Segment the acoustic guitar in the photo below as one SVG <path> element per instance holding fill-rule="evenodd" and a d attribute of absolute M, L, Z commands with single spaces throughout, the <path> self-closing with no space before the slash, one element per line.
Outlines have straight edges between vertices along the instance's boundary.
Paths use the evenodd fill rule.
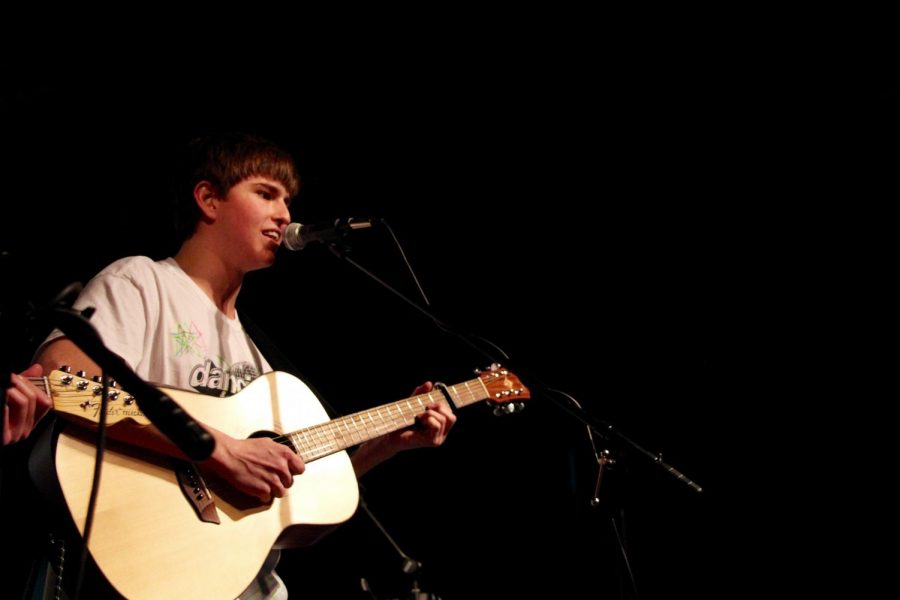
<path fill-rule="evenodd" d="M 486 399 L 508 410 L 530 397 L 530 392 L 512 373 L 495 366 L 474 379 L 331 420 L 316 397 L 302 381 L 282 371 L 262 375 L 234 396 L 218 398 L 178 389 L 159 387 L 197 420 L 237 438 L 266 435 L 294 449 L 306 464 L 306 471 L 296 478 L 284 497 L 265 503 L 246 495 L 210 475 L 201 473 L 190 463 L 110 440 L 103 458 L 100 487 L 89 545 L 91 556 L 110 584 L 128 599 L 153 599 L 181 597 L 235 599 L 252 581 L 272 548 L 305 546 L 354 514 L 358 501 L 357 481 L 346 449 L 376 437 L 408 426 L 432 403 L 449 401 L 458 409 Z M 54 459 L 59 486 L 77 529 L 83 534 L 92 482 L 96 450 L 94 432 L 82 427 L 65 427 L 57 438 Z M 56 411 L 87 422 L 97 422 L 100 412 L 100 383 L 60 370 L 34 380 L 45 387 Z M 111 392 L 106 414 L 108 424 L 128 419 L 140 424 L 149 424 L 134 398 L 120 390 Z"/>

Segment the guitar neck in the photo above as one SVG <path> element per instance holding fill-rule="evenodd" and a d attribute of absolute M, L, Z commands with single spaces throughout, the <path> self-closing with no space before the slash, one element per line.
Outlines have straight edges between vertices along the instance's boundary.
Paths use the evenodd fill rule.
<path fill-rule="evenodd" d="M 425 412 L 427 405 L 450 402 L 456 409 L 487 399 L 496 404 L 527 399 L 530 393 L 513 374 L 503 369 L 493 368 L 476 378 L 449 386 L 440 386 L 427 393 L 417 395 L 391 403 L 283 434 L 274 438 L 281 443 L 290 444 L 306 463 L 324 457 L 383 435 L 413 425 L 417 416 Z M 100 383 L 60 371 L 54 371 L 51 376 L 30 378 L 34 384 L 45 389 L 53 402 L 54 409 L 88 422 L 97 422 L 100 415 L 102 388 Z M 133 397 L 124 390 L 110 389 L 109 404 L 104 414 L 109 424 L 128 419 L 142 425 L 150 424 Z M 168 389 L 169 394 L 179 393 L 185 402 L 202 395 L 184 390 Z M 276 380 L 276 373 L 266 375 L 272 386 Z M 253 389 L 252 385 L 239 393 L 247 395 Z M 195 409 L 202 408 L 192 401 Z"/>
<path fill-rule="evenodd" d="M 401 400 L 341 417 L 334 420 L 298 430 L 284 435 L 289 439 L 304 462 L 309 462 L 362 443 L 385 434 L 410 426 L 414 423 L 417 416 L 425 412 L 427 406 L 437 403 L 446 403 L 447 397 L 437 388 L 428 393 L 417 395 Z M 477 378 L 457 384 L 445 387 L 453 406 L 458 409 L 489 398 L 490 394 L 481 379 Z"/>

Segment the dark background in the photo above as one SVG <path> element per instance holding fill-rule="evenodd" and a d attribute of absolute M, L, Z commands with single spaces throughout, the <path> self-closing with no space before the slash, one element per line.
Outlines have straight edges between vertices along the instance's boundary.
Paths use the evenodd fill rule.
<path fill-rule="evenodd" d="M 511 357 L 508 365 L 538 392 L 538 379 L 575 397 L 591 416 L 610 423 L 705 487 L 699 495 L 623 444 L 597 439 L 618 461 L 604 478 L 600 507 L 589 507 L 597 471 L 584 427 L 538 393 L 523 413 L 496 419 L 485 406 L 466 408 L 444 448 L 403 454 L 364 478 L 367 503 L 404 550 L 424 564 L 420 586 L 447 599 L 551 595 L 558 597 L 631 597 L 610 519 L 622 513 L 631 566 L 642 598 L 730 596 L 764 582 L 784 548 L 784 532 L 769 532 L 768 515 L 789 498 L 772 466 L 788 453 L 780 440 L 789 416 L 805 411 L 802 375 L 824 333 L 809 325 L 818 303 L 806 292 L 832 254 L 816 245 L 815 213 L 795 203 L 808 169 L 809 115 L 819 109 L 783 78 L 709 61 L 689 64 L 662 56 L 650 66 L 582 75 L 565 67 L 537 71 L 490 69 L 431 78 L 409 72 L 348 73 L 329 85 L 254 75 L 182 85 L 163 77 L 20 76 L 2 94 L 4 170 L 3 241 L 7 315 L 48 300 L 67 283 L 86 280 L 114 258 L 133 254 L 168 255 L 169 206 L 165 176 L 175 149 L 196 134 L 219 129 L 251 130 L 282 143 L 297 157 L 304 184 L 292 211 L 295 222 L 312 223 L 339 217 L 383 217 L 393 227 L 439 318 L 496 343 Z M 346 413 L 402 398 L 424 379 L 458 383 L 488 361 L 318 245 L 283 255 L 273 268 L 247 277 L 241 307 L 287 352 L 324 399 Z M 405 597 L 412 585 L 389 543 L 361 512 L 343 528 L 311 548 L 287 552 L 279 570 L 293 592 L 304 597 L 365 597 L 358 584 L 364 576 L 380 598 Z M 353 236 L 353 258 L 421 304 L 421 300 L 386 230 L 371 230 Z M 27 365 L 34 342 L 17 322 L 23 350 L 13 353 L 17 368 Z"/>

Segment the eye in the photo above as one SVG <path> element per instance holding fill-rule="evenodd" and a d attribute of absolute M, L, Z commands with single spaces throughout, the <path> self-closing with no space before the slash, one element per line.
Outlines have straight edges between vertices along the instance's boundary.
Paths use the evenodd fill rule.
<path fill-rule="evenodd" d="M 268 199 L 272 199 L 273 196 L 271 192 L 265 189 L 262 189 L 258 191 L 258 193 L 261 197 L 268 200 Z"/>

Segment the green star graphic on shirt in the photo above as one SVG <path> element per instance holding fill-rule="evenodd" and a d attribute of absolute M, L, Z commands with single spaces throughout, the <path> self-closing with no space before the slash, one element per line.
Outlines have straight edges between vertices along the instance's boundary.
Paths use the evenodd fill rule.
<path fill-rule="evenodd" d="M 196 354 L 200 354 L 199 350 L 196 346 L 198 341 L 201 336 L 197 330 L 192 326 L 186 327 L 179 323 L 176 332 L 172 334 L 175 344 L 176 356 L 191 353 Z"/>

